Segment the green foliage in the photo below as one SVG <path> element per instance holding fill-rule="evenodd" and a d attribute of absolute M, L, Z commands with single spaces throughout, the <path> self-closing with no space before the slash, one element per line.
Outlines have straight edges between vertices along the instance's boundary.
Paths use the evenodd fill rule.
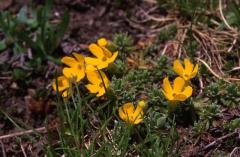
<path fill-rule="evenodd" d="M 153 119 L 149 119 L 147 120 L 147 124 L 145 125 L 147 132 L 146 130 L 144 141 L 138 145 L 137 149 L 139 153 L 143 156 L 149 157 L 147 156 L 157 157 L 174 156 L 174 157 L 178 156 L 178 150 L 174 150 L 174 146 L 175 142 L 179 137 L 177 132 L 176 129 L 175 123 L 172 122 L 162 115 L 162 118 Z M 160 128 L 165 128 L 165 130 L 160 130 L 162 129 Z M 153 118 L 152 116 L 149 118 Z"/>
<path fill-rule="evenodd" d="M 225 152 L 221 151 L 215 151 L 212 156 L 213 157 L 229 157 L 229 154 Z"/>
<path fill-rule="evenodd" d="M 175 22 L 172 26 L 171 24 L 169 28 L 168 26 L 168 28 L 163 30 L 159 32 L 158 39 L 158 43 L 161 43 L 172 39 L 176 36 L 177 30 L 177 29 Z"/>
<path fill-rule="evenodd" d="M 165 30 L 159 32 L 156 42 L 152 43 L 143 50 L 139 50 L 140 53 L 144 52 L 144 56 L 150 55 L 154 65 L 150 64 L 145 70 L 141 67 L 134 69 L 129 68 L 127 62 L 127 56 L 131 53 L 137 53 L 134 45 L 134 41 L 132 37 L 126 33 L 121 33 L 115 34 L 113 42 L 109 45 L 109 49 L 119 51 L 119 56 L 117 61 L 108 68 L 108 74 L 111 74 L 111 88 L 108 92 L 105 97 L 97 98 L 81 90 L 82 83 L 76 88 L 77 94 L 72 95 L 68 100 L 59 98 L 57 102 L 57 111 L 59 122 L 57 128 L 57 134 L 49 132 L 45 149 L 47 156 L 74 156 L 72 157 L 84 156 L 88 157 L 93 156 L 142 156 L 151 157 L 180 156 L 181 150 L 177 143 L 180 138 L 177 131 L 175 123 L 187 125 L 194 123 L 193 130 L 195 136 L 208 130 L 212 125 L 215 118 L 223 115 L 220 112 L 223 107 L 232 108 L 236 107 L 240 101 L 240 90 L 238 86 L 221 81 L 216 81 L 208 85 L 208 81 L 212 79 L 207 71 L 205 65 L 200 67 L 199 75 L 206 79 L 207 86 L 202 94 L 198 94 L 198 89 L 195 93 L 197 98 L 193 97 L 182 103 L 176 104 L 168 102 L 164 96 L 161 87 L 162 81 L 164 77 L 168 77 L 172 80 L 176 75 L 172 69 L 172 60 L 165 56 L 156 57 L 153 52 L 158 52 L 159 44 L 175 38 L 177 32 L 177 28 L 175 22 Z M 49 22 L 51 18 L 51 9 L 53 1 L 49 0 L 45 5 L 35 10 L 24 6 L 15 17 L 8 12 L 4 12 L 0 13 L 0 31 L 4 33 L 4 39 L 0 41 L 0 51 L 12 47 L 14 54 L 26 52 L 29 47 L 33 53 L 33 59 L 29 61 L 26 65 L 35 69 L 40 69 L 44 61 L 49 60 L 59 61 L 53 58 L 53 54 L 65 32 L 69 21 L 69 15 L 65 13 L 61 22 L 56 25 Z M 191 20 L 191 25 L 188 31 L 186 40 L 182 44 L 187 51 L 188 57 L 195 58 L 198 47 L 197 42 L 193 40 L 192 29 L 192 24 L 200 22 L 209 25 L 211 24 L 209 14 L 207 16 L 206 9 L 210 12 L 216 9 L 217 1 L 211 0 L 196 1 L 190 0 L 158 0 L 160 10 L 173 10 L 181 20 Z M 127 102 L 135 102 L 141 99 L 145 99 L 147 103 L 143 123 L 135 126 L 131 126 L 121 121 L 118 116 L 118 107 Z M 235 1 L 231 1 L 232 13 L 226 12 L 230 23 L 239 27 L 240 15 L 239 9 Z M 12 73 L 14 79 L 23 81 L 30 80 L 31 73 L 20 69 L 14 69 Z M 239 117 L 227 122 L 224 126 L 225 131 L 232 131 L 239 127 L 240 123 Z M 225 70 L 229 70 L 236 65 L 232 62 L 228 62 L 224 67 Z M 119 6 L 125 5 L 125 0 L 118 0 Z M 225 153 L 217 152 L 213 156 L 220 156 Z M 39 91 L 38 96 L 45 95 L 44 91 Z M 196 88 L 194 80 L 191 85 Z M 230 139 L 230 145 L 235 144 Z M 193 141 L 187 140 L 190 144 Z M 237 54 L 234 58 L 238 58 Z"/>
<path fill-rule="evenodd" d="M 114 46 L 116 46 L 116 48 L 119 52 L 119 54 L 118 58 L 122 60 L 123 61 L 127 60 L 126 59 L 126 55 L 129 53 L 130 53 L 135 50 L 135 49 L 133 45 L 133 38 L 129 35 L 126 33 L 118 33 L 114 35 L 113 40 Z"/>
<path fill-rule="evenodd" d="M 225 123 L 224 128 L 229 131 L 233 131 L 238 128 L 239 128 L 240 124 L 240 118 L 237 118 L 230 121 L 231 122 L 228 121 Z"/>
<path fill-rule="evenodd" d="M 155 82 L 159 82 L 159 80 L 163 80 L 165 76 L 168 76 L 170 78 L 176 75 L 172 68 L 173 64 L 172 66 L 172 63 L 169 63 L 170 61 L 168 57 L 164 55 L 162 56 L 161 56 L 157 59 L 157 63 L 156 67 L 154 67 L 152 72 L 155 76 L 154 75 L 155 81 Z"/>
<path fill-rule="evenodd" d="M 190 21 L 194 22 L 199 21 L 206 22 L 210 19 L 209 18 L 205 13 L 206 13 L 206 10 L 211 11 L 217 8 L 217 1 L 213 0 L 204 0 L 200 1 L 190 0 L 159 0 L 157 1 L 160 8 L 161 9 L 168 11 L 170 7 L 172 9 L 175 11 L 176 10 L 179 12 L 180 16 L 190 20 Z"/>
<path fill-rule="evenodd" d="M 4 40 L 0 41 L 0 51 L 4 50 L 5 48 L 6 50 L 6 44 Z"/>
<path fill-rule="evenodd" d="M 99 119 L 99 112 L 105 112 L 103 111 L 91 110 L 92 103 L 90 104 L 92 97 L 80 97 L 79 93 L 71 96 L 71 100 L 67 101 L 58 100 L 57 112 L 61 123 L 58 128 L 58 135 L 60 142 L 56 145 L 51 144 L 57 136 L 50 133 L 49 134 L 45 149 L 48 156 L 58 156 L 64 154 L 67 156 L 100 156 L 125 156 L 127 155 L 134 156 L 139 154 L 143 156 L 152 156 L 154 157 L 170 155 L 174 150 L 175 141 L 179 138 L 174 123 L 168 120 L 165 114 L 158 114 L 156 110 L 155 115 L 149 114 L 150 117 L 145 119 L 143 124 L 136 126 L 131 126 L 115 118 L 119 117 L 113 112 L 109 115 L 107 119 Z M 158 129 L 168 129 L 169 133 L 163 132 Z M 115 111 L 114 106 L 109 106 Z M 95 117 L 93 122 L 91 117 Z"/>
<path fill-rule="evenodd" d="M 195 123 L 194 128 L 194 129 L 196 133 L 201 133 L 209 129 L 209 128 L 212 124 L 213 119 L 222 115 L 219 109 L 223 106 L 230 108 L 232 108 L 237 107 L 238 103 L 240 100 L 239 87 L 234 84 L 230 84 L 225 82 L 221 80 L 218 81 L 213 83 L 212 83 L 207 87 L 206 88 L 203 94 L 198 99 L 194 101 L 194 105 L 198 112 L 199 118 L 198 122 Z M 230 122 L 228 126 L 224 126 L 229 129 L 234 128 L 238 125 L 239 125 L 239 120 L 235 120 Z"/>
<path fill-rule="evenodd" d="M 221 80 L 214 83 L 213 83 L 209 86 L 206 89 L 205 95 L 207 96 L 212 103 L 214 103 L 225 106 L 229 107 L 233 107 L 237 106 L 239 101 L 240 101 L 240 91 L 239 87 L 232 83 L 229 84 Z"/>
<path fill-rule="evenodd" d="M 232 26 L 237 26 L 238 30 L 240 27 L 240 11 L 239 4 L 236 3 L 236 1 L 232 0 L 229 1 L 229 6 L 226 11 L 227 12 L 224 12 L 227 19 L 226 19 L 229 25 Z M 221 28 L 225 28 L 226 26 L 223 21 L 221 27 Z"/>
<path fill-rule="evenodd" d="M 108 67 L 108 69 L 109 73 L 110 73 L 118 78 L 124 77 L 122 76 L 127 73 L 128 69 L 127 65 L 122 61 L 120 60 L 116 60 L 115 63 L 114 63 Z"/>
<path fill-rule="evenodd" d="M 87 103 L 86 102 L 84 98 L 84 101 L 79 95 L 75 97 L 75 96 L 71 95 L 73 100 L 71 103 L 66 101 L 61 101 L 59 98 L 58 103 L 59 101 L 57 108 L 58 112 L 58 116 L 59 116 L 61 120 L 61 124 L 59 128 L 58 129 L 58 135 L 61 141 L 59 148 L 55 150 L 54 146 L 48 145 L 46 149 L 48 156 L 58 156 L 62 154 L 63 153 L 68 156 L 81 156 L 82 152 L 84 155 L 84 153 L 80 147 L 81 144 L 84 143 L 84 137 L 83 137 L 87 122 L 83 116 L 82 111 L 82 105 Z M 49 144 L 54 140 L 55 135 L 53 135 L 49 134 Z"/>
<path fill-rule="evenodd" d="M 149 90 L 148 95 L 149 99 L 148 104 L 151 106 L 157 106 L 161 107 L 161 106 L 163 107 L 164 105 L 165 109 L 168 104 L 165 100 L 165 95 L 164 97 L 163 93 L 159 87 L 153 87 L 151 88 L 153 89 Z"/>
<path fill-rule="evenodd" d="M 122 78 L 116 79 L 118 78 L 113 77 L 111 82 L 113 91 L 118 98 L 118 101 L 122 102 L 127 101 L 134 101 L 139 93 L 137 92 L 140 90 L 144 90 L 144 89 L 150 81 L 150 75 L 149 71 L 145 70 L 134 70 L 136 71 L 131 71 Z"/>
<path fill-rule="evenodd" d="M 195 102 L 194 101 L 194 106 L 197 111 L 199 118 L 194 124 L 194 128 L 193 129 L 195 134 L 200 134 L 208 130 L 212 124 L 214 118 L 221 115 L 220 110 L 220 105 L 219 107 L 216 103 L 212 103 L 208 100 L 202 101 L 204 100 L 199 100 Z M 201 99 L 203 99 L 202 97 Z"/>
<path fill-rule="evenodd" d="M 16 16 L 12 15 L 8 12 L 0 12 L 0 30 L 5 34 L 5 40 L 0 41 L 8 46 L 12 47 L 15 54 L 20 53 L 26 52 L 27 48 L 31 48 L 33 55 L 33 59 L 37 58 L 46 59 L 54 59 L 50 56 L 58 45 L 65 32 L 69 22 L 69 15 L 65 12 L 63 16 L 62 20 L 59 24 L 55 25 L 50 23 L 49 21 L 51 17 L 50 15 L 52 4 L 52 0 L 48 0 L 45 5 L 35 10 L 31 8 L 23 7 Z"/>
<path fill-rule="evenodd" d="M 28 77 L 32 74 L 21 69 L 14 69 L 12 73 L 14 79 L 18 80 L 22 80 L 23 81 L 28 78 Z"/>

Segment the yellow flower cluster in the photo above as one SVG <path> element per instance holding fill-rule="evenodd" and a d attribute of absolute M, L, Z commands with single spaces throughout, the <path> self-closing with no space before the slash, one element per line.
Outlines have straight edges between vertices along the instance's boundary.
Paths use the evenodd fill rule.
<path fill-rule="evenodd" d="M 171 85 L 168 78 L 164 78 L 163 83 L 163 92 L 166 98 L 171 102 L 185 101 L 188 98 L 192 95 L 193 88 L 189 85 L 189 80 L 195 77 L 198 71 L 198 64 L 195 65 L 195 66 L 191 63 L 189 59 L 185 58 L 187 59 L 184 59 L 184 68 L 182 65 L 179 60 L 175 60 L 173 64 L 173 68 L 174 70 L 180 77 L 175 78 L 175 79 L 172 87 Z"/>
<path fill-rule="evenodd" d="M 143 107 L 145 106 L 145 102 L 144 101 L 140 101 L 135 109 L 134 105 L 131 103 L 125 103 L 122 107 L 121 106 L 118 110 L 120 118 L 124 121 L 129 124 L 139 124 L 143 119 L 144 114 L 143 111 Z"/>
<path fill-rule="evenodd" d="M 118 55 L 118 51 L 112 53 L 107 47 L 108 41 L 104 38 L 102 38 L 97 41 L 97 44 L 93 43 L 89 45 L 89 50 L 95 57 L 87 57 L 82 55 L 75 52 L 72 53 L 73 57 L 66 56 L 61 59 L 61 62 L 67 66 L 63 68 L 63 75 L 54 80 L 52 85 L 54 90 L 60 92 L 64 98 L 69 97 L 73 83 L 77 83 L 86 77 L 89 82 L 86 86 L 90 93 L 95 93 L 97 97 L 104 95 L 109 87 L 110 83 L 106 75 L 102 70 L 107 67 L 112 63 L 113 63 Z M 173 64 L 173 69 L 179 76 L 173 81 L 173 85 L 170 84 L 168 77 L 164 78 L 163 83 L 163 93 L 168 100 L 172 102 L 184 101 L 192 95 L 193 90 L 189 83 L 190 79 L 194 78 L 198 71 L 198 63 L 194 66 L 189 59 L 184 59 L 184 68 L 179 60 L 175 60 Z M 145 106 L 145 101 L 141 100 L 136 107 L 131 103 L 126 103 L 118 109 L 118 113 L 120 118 L 124 121 L 129 124 L 139 124 L 143 120 L 144 114 L 143 110 Z"/>
<path fill-rule="evenodd" d="M 106 75 L 101 69 L 103 69 L 107 67 L 112 63 L 114 62 L 118 54 L 118 51 L 117 51 L 113 53 L 107 48 L 108 44 L 108 41 L 104 38 L 100 38 L 97 42 L 97 44 L 93 43 L 89 45 L 89 48 L 90 52 L 96 57 L 87 57 L 82 55 L 75 52 L 72 53 L 73 57 L 67 56 L 63 57 L 60 61 L 68 67 L 63 67 L 63 76 L 59 76 L 58 78 L 53 81 L 52 85 L 54 90 L 57 91 L 61 93 L 62 97 L 67 98 L 70 94 L 71 88 L 73 83 L 77 83 L 82 80 L 86 76 L 90 83 L 86 85 L 86 87 L 89 91 L 91 93 L 96 93 L 98 98 L 106 93 L 106 89 L 108 89 L 110 83 Z"/>
<path fill-rule="evenodd" d="M 179 60 L 175 60 L 173 66 L 174 71 L 181 77 L 176 77 L 173 83 L 173 87 L 169 81 L 168 77 L 164 78 L 163 83 L 163 92 L 166 98 L 171 102 L 185 101 L 188 98 L 192 95 L 193 88 L 189 85 L 189 80 L 195 77 L 198 71 L 198 64 L 195 65 L 195 66 L 191 63 L 189 59 L 184 59 L 184 68 L 182 65 Z M 143 114 L 143 109 L 145 105 L 145 101 L 140 101 L 135 109 L 134 105 L 131 103 L 126 103 L 121 107 L 118 109 L 119 117 L 124 121 L 129 124 L 138 124 L 143 120 L 144 112 Z"/>

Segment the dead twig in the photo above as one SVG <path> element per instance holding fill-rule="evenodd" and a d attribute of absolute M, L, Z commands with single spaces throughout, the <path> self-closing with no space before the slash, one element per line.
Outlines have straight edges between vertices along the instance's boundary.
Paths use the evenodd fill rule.
<path fill-rule="evenodd" d="M 225 81 L 226 82 L 230 83 L 230 82 L 217 74 L 216 74 L 206 62 L 199 58 L 196 59 L 198 60 L 205 65 L 210 72 L 216 77 L 219 79 L 221 79 Z"/>
<path fill-rule="evenodd" d="M 237 38 L 235 38 L 232 43 L 231 46 L 227 51 L 227 52 L 231 52 L 233 48 L 237 41 Z"/>
<path fill-rule="evenodd" d="M 188 31 L 188 29 L 183 29 L 182 32 L 178 33 L 178 37 L 180 38 L 180 41 L 177 46 L 178 56 L 178 58 L 180 58 L 182 53 L 182 46 L 186 37 L 186 35 Z"/>
<path fill-rule="evenodd" d="M 226 72 L 230 72 L 240 70 L 240 65 L 239 67 L 235 67 L 228 71 Z"/>
<path fill-rule="evenodd" d="M 231 133 L 230 133 L 223 136 L 219 138 L 218 138 L 214 141 L 209 144 L 202 149 L 202 151 L 204 151 L 216 146 L 217 145 L 221 144 L 223 141 L 231 137 L 235 137 L 239 135 L 240 134 L 236 131 Z"/>
<path fill-rule="evenodd" d="M 235 32 L 235 30 L 230 26 L 225 18 L 225 17 L 222 10 L 222 0 L 219 0 L 219 9 L 221 17 L 225 25 L 231 30 Z"/>
<path fill-rule="evenodd" d="M 13 78 L 11 77 L 0 77 L 0 80 L 11 80 Z"/>
<path fill-rule="evenodd" d="M 3 157 L 6 157 L 6 154 L 3 142 L 1 141 L 3 140 L 0 140 L 2 151 L 2 153 Z"/>
<path fill-rule="evenodd" d="M 162 51 L 161 56 L 163 56 L 165 54 L 168 47 L 168 45 L 167 43 L 164 47 L 164 49 Z"/>
<path fill-rule="evenodd" d="M 27 155 L 22 144 L 20 144 L 21 149 L 23 153 L 24 157 L 27 157 Z"/>
<path fill-rule="evenodd" d="M 146 28 L 136 23 L 135 23 L 129 19 L 127 18 L 126 17 L 126 22 L 133 28 L 137 29 L 144 32 L 146 29 Z"/>
<path fill-rule="evenodd" d="M 36 132 L 43 133 L 47 131 L 46 127 L 39 127 L 41 128 L 34 129 L 23 131 L 18 132 L 5 135 L 1 136 L 0 135 L 0 140 L 8 138 L 10 138 L 23 135 L 28 134 L 30 134 Z"/>
<path fill-rule="evenodd" d="M 200 89 L 200 94 L 203 92 L 204 86 L 203 82 L 202 77 L 199 77 Z"/>
<path fill-rule="evenodd" d="M 145 2 L 153 4 L 157 4 L 157 1 L 155 0 L 144 0 Z"/>
<path fill-rule="evenodd" d="M 230 157 L 234 157 L 234 155 L 240 155 L 240 147 L 235 147 L 231 152 L 229 155 Z M 239 154 L 234 154 L 237 152 L 239 152 Z"/>

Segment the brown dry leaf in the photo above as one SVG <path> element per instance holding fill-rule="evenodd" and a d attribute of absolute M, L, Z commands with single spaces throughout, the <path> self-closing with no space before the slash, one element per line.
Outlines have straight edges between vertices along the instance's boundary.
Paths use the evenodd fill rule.
<path fill-rule="evenodd" d="M 25 102 L 27 106 L 31 112 L 36 113 L 42 114 L 44 115 L 50 112 L 53 106 L 52 104 L 53 104 L 52 102 L 48 100 L 44 100 L 40 98 L 41 99 L 37 100 L 32 97 L 28 95 L 29 96 L 25 96 Z"/>
<path fill-rule="evenodd" d="M 1 0 L 0 5 L 0 11 L 7 9 L 12 3 L 12 0 Z"/>
<path fill-rule="evenodd" d="M 5 52 L 1 52 L 0 55 L 0 64 L 8 63 L 7 62 L 9 59 L 9 55 L 10 57 L 9 53 L 11 52 L 7 51 L 3 51 Z M 0 5 L 1 7 L 1 3 L 0 1 Z M 0 10 L 1 10 L 1 9 L 0 8 Z"/>

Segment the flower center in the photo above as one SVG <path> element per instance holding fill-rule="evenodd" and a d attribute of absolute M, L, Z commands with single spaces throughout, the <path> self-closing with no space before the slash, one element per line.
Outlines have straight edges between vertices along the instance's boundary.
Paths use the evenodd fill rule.
<path fill-rule="evenodd" d="M 58 84 L 59 87 L 63 86 L 63 84 L 62 80 L 60 80 L 59 79 Z"/>
<path fill-rule="evenodd" d="M 175 93 L 173 93 L 172 96 L 174 97 L 178 94 Z"/>
<path fill-rule="evenodd" d="M 100 88 L 104 87 L 102 81 L 99 85 Z"/>
<path fill-rule="evenodd" d="M 184 74 L 184 77 L 189 77 L 189 75 L 188 74 Z"/>
<path fill-rule="evenodd" d="M 108 59 L 104 56 L 103 58 L 102 58 L 103 63 L 104 62 Z"/>
<path fill-rule="evenodd" d="M 80 71 L 82 68 L 82 67 L 79 63 L 77 67 Z"/>

